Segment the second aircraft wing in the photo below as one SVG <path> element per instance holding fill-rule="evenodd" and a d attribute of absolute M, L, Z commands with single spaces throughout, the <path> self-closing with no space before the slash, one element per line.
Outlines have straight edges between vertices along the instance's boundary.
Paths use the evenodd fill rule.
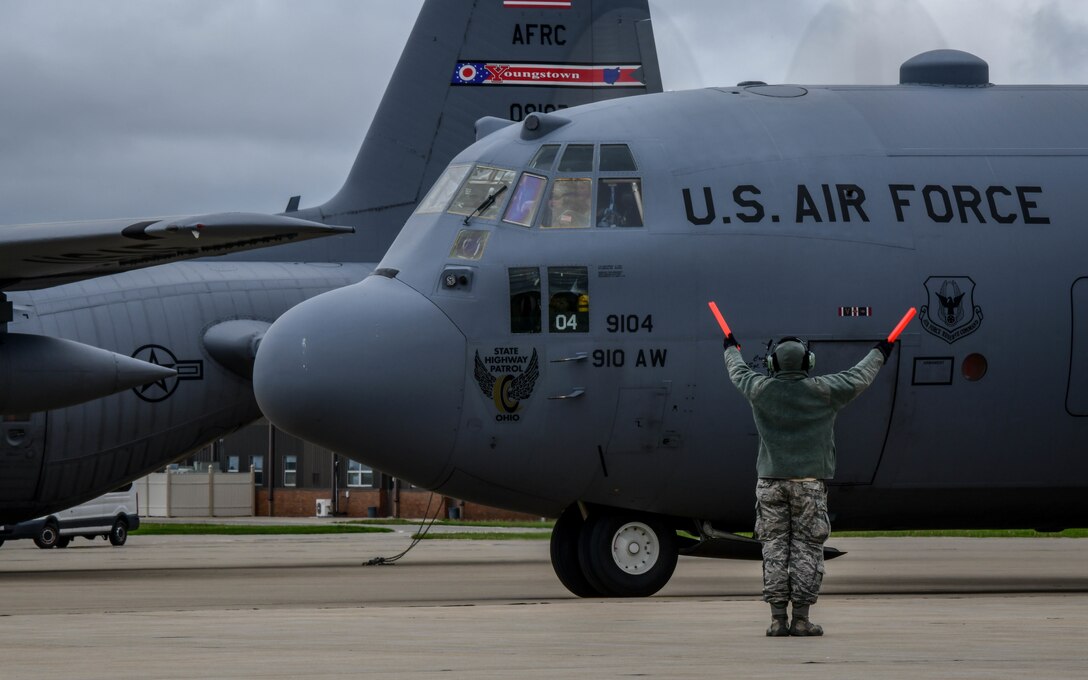
<path fill-rule="evenodd" d="M 353 228 L 328 225 L 281 215 L 235 212 L 176 218 L 134 219 L 0 226 L 0 291 L 35 289 L 177 261 L 210 256 L 333 235 L 354 232 Z"/>

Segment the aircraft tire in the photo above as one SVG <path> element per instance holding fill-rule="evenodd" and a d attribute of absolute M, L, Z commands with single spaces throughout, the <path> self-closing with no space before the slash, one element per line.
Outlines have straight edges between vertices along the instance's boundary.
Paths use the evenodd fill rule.
<path fill-rule="evenodd" d="M 38 535 L 34 537 L 34 543 L 41 549 L 50 549 L 56 547 L 59 540 L 59 528 L 53 521 L 49 521 L 43 526 Z"/>
<path fill-rule="evenodd" d="M 123 546 L 127 540 L 128 530 L 127 523 L 122 519 L 118 518 L 114 523 L 109 534 L 109 541 L 114 546 Z"/>
<path fill-rule="evenodd" d="M 570 592 L 579 597 L 598 597 L 605 595 L 588 580 L 579 560 L 579 548 L 580 540 L 585 524 L 577 504 L 572 504 L 560 515 L 553 528 L 550 543 L 550 553 L 553 569 L 561 582 Z"/>
<path fill-rule="evenodd" d="M 579 559 L 588 581 L 603 592 L 616 597 L 649 597 L 659 590 L 671 579 L 678 557 L 678 551 L 675 532 L 663 521 L 655 517 L 613 512 L 591 513 L 582 532 L 579 553 Z"/>

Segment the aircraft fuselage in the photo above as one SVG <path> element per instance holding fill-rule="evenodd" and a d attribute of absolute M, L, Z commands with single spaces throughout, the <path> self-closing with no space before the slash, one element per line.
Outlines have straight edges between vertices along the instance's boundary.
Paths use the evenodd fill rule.
<path fill-rule="evenodd" d="M 72 407 L 5 417 L 0 447 L 5 473 L 0 479 L 0 522 L 13 522 L 51 512 L 111 490 L 119 479 L 131 479 L 151 471 L 201 445 L 260 418 L 249 379 L 225 368 L 210 354 L 203 340 L 206 331 L 219 323 L 245 319 L 270 323 L 288 308 L 320 292 L 360 280 L 373 265 L 345 264 L 199 262 L 174 264 L 40 290 L 11 294 L 16 318 L 10 331 L 72 340 L 178 370 L 176 376 Z"/>
<path fill-rule="evenodd" d="M 840 415 L 837 426 L 838 466 L 832 498 L 836 528 L 951 526 L 1069 526 L 1088 520 L 1081 498 L 1088 483 L 1088 461 L 1080 449 L 1088 431 L 1088 291 L 1081 178 L 1088 174 L 1088 89 L 1076 87 L 755 87 L 668 93 L 563 111 L 570 122 L 535 140 L 517 125 L 490 135 L 457 157 L 452 164 L 513 170 L 498 209 L 467 219 L 455 206 L 477 171 L 456 173 L 464 183 L 446 212 L 418 209 L 379 266 L 385 273 L 291 310 L 295 323 L 336 313 L 339 336 L 357 337 L 352 352 L 389 366 L 365 382 L 340 374 L 349 387 L 314 408 L 351 409 L 382 400 L 377 421 L 323 414 L 313 429 L 296 412 L 286 429 L 452 496 L 553 516 L 576 500 L 673 516 L 710 519 L 737 531 L 751 526 L 757 438 L 748 405 L 729 383 L 722 364 L 720 335 L 705 302 L 717 300 L 754 365 L 760 363 L 769 341 L 787 334 L 808 338 L 818 358 L 816 373 L 844 369 L 859 360 L 911 305 L 921 311 L 869 391 Z M 591 223 L 545 225 L 546 196 L 526 227 L 513 207 L 524 175 L 536 175 L 551 186 L 584 178 L 595 199 Z M 416 294 L 439 311 L 412 332 L 425 335 L 441 322 L 443 342 L 403 351 L 361 331 L 386 319 L 385 301 Z M 598 227 L 605 212 L 638 180 L 638 216 L 626 226 Z M 601 157 L 615 145 L 629 145 L 635 169 L 602 170 Z M 560 169 L 571 146 L 584 144 L 595 161 L 585 171 Z M 338 382 L 335 368 L 307 365 L 316 392 Z M 391 387 L 413 384 L 443 396 L 401 400 Z M 543 145 L 559 145 L 560 164 L 532 167 Z M 307 339 L 335 363 L 339 346 L 317 332 Z M 271 352 L 278 366 L 291 363 L 287 353 Z"/>

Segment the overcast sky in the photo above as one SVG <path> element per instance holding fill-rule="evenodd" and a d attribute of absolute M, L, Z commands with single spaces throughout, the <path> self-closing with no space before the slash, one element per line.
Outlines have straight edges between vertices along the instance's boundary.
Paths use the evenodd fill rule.
<path fill-rule="evenodd" d="M 280 212 L 292 194 L 302 194 L 304 206 L 321 203 L 337 190 L 345 177 L 413 23 L 422 0 L 317 0 L 307 3 L 266 0 L 182 0 L 147 2 L 108 0 L 5 0 L 0 6 L 0 223 L 200 213 L 233 210 Z M 744 80 L 814 83 L 895 83 L 900 62 L 919 52 L 944 46 L 970 51 L 989 61 L 992 83 L 1088 83 L 1088 1 L 1066 0 L 650 0 L 666 90 L 732 84 Z"/>

